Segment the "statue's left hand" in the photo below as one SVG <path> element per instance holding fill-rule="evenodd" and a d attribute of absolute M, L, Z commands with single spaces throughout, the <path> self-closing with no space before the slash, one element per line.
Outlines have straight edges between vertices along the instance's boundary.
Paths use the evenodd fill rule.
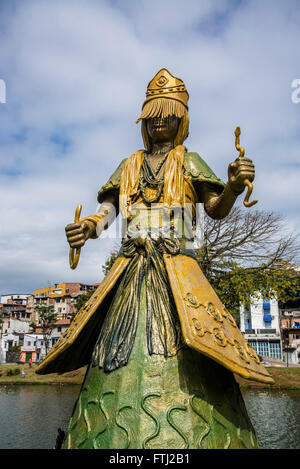
<path fill-rule="evenodd" d="M 238 157 L 233 163 L 229 164 L 228 171 L 228 183 L 233 192 L 237 195 L 241 194 L 245 187 L 244 181 L 247 179 L 251 182 L 254 180 L 255 174 L 255 168 L 253 163 L 251 159 L 243 157 Z"/>

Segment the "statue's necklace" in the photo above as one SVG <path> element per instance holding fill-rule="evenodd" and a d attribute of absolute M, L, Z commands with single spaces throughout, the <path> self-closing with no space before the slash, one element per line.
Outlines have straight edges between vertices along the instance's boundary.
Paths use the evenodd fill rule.
<path fill-rule="evenodd" d="M 169 151 L 162 159 L 157 166 L 154 171 L 147 156 L 145 152 L 139 186 L 142 197 L 145 203 L 149 204 L 158 202 L 161 196 L 164 184 L 164 175 L 159 179 L 158 175 L 166 160 L 168 156 Z M 146 187 L 148 187 L 156 189 L 156 195 L 151 199 L 148 198 L 145 193 Z"/>

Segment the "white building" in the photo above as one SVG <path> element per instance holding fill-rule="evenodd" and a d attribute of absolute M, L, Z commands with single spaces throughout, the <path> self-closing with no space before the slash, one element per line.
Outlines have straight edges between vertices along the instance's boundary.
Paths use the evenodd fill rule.
<path fill-rule="evenodd" d="M 30 326 L 28 322 L 26 321 L 13 318 L 3 318 L 3 332 L 15 334 L 15 333 L 20 334 L 24 334 L 28 332 L 29 332 Z"/>
<path fill-rule="evenodd" d="M 20 359 L 21 363 L 27 363 L 31 357 L 33 362 L 39 361 L 46 357 L 46 353 L 45 340 L 42 334 L 31 333 L 33 334 L 25 334 L 23 344 L 21 348 Z M 49 340 L 48 351 L 50 348 L 50 342 Z"/>
<path fill-rule="evenodd" d="M 6 356 L 8 351 L 13 347 L 15 347 L 19 345 L 19 336 L 11 333 L 5 333 L 7 334 L 2 334 L 0 338 L 0 363 L 6 363 Z"/>
<path fill-rule="evenodd" d="M 23 363 L 27 363 L 31 357 L 33 363 L 38 362 L 44 359 L 46 355 L 45 339 L 42 333 L 28 333 L 24 335 L 23 347 L 21 347 L 20 360 Z M 48 338 L 47 349 L 48 353 L 51 348 L 59 339 L 63 333 L 70 325 L 70 320 L 58 320 L 55 324 L 51 331 L 51 333 Z"/>
<path fill-rule="evenodd" d="M 290 300 L 282 305 L 281 314 L 281 324 L 282 336 L 284 344 L 284 358 L 287 363 L 300 364 L 300 300 Z"/>
<path fill-rule="evenodd" d="M 50 344 L 51 347 L 58 341 L 61 336 L 70 325 L 70 320 L 65 319 L 61 319 L 61 320 L 56 321 L 55 325 L 51 331 Z"/>
<path fill-rule="evenodd" d="M 280 329 L 280 312 L 277 300 L 273 299 L 270 300 L 264 299 L 261 294 L 259 298 L 251 297 L 248 308 L 242 305 L 240 308 L 240 328 L 249 344 L 254 348 L 258 355 L 275 358 L 282 359 L 282 345 Z"/>
<path fill-rule="evenodd" d="M 1 303 L 4 305 L 12 303 L 15 304 L 26 305 L 28 296 L 29 297 L 33 295 L 30 294 L 9 294 L 5 295 L 2 295 L 1 298 Z"/>
<path fill-rule="evenodd" d="M 5 363 L 6 361 L 7 353 L 11 348 L 19 345 L 22 338 L 29 330 L 29 323 L 18 319 L 7 317 L 3 317 L 0 329 L 0 363 Z"/>
<path fill-rule="evenodd" d="M 57 315 L 58 318 L 65 319 L 70 316 L 70 302 L 67 301 L 66 298 L 61 298 L 57 297 L 59 298 L 55 298 L 54 307 L 54 311 Z"/>

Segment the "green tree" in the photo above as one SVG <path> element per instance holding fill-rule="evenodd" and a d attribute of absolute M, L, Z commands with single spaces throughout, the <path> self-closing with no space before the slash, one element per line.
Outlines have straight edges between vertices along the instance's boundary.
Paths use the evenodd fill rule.
<path fill-rule="evenodd" d="M 71 318 L 71 320 L 72 322 L 77 313 L 85 304 L 87 302 L 94 292 L 94 290 L 88 290 L 87 292 L 82 294 L 78 295 L 74 304 L 76 311 L 70 314 Z"/>
<path fill-rule="evenodd" d="M 35 310 L 38 315 L 39 326 L 42 330 L 43 339 L 45 344 L 46 356 L 49 349 L 49 344 L 52 331 L 55 326 L 55 323 L 57 318 L 57 314 L 54 309 L 54 305 L 36 305 Z"/>
<path fill-rule="evenodd" d="M 35 322 L 31 322 L 29 325 L 29 326 L 33 332 L 35 332 L 37 327 L 37 326 Z"/>
<path fill-rule="evenodd" d="M 84 305 L 92 295 L 94 292 L 94 290 L 88 290 L 86 293 L 78 295 L 78 297 L 77 297 L 74 305 L 77 311 L 79 311 Z"/>
<path fill-rule="evenodd" d="M 264 298 L 276 298 L 283 303 L 292 296 L 300 295 L 300 280 L 299 273 L 296 269 L 299 250 L 298 235 L 286 232 L 284 218 L 271 212 L 255 211 L 246 211 L 235 207 L 228 216 L 222 220 L 213 220 L 205 214 L 204 219 L 203 246 L 196 250 L 197 259 L 205 275 L 210 282 L 222 301 L 232 314 L 237 317 L 240 303 L 247 305 L 251 296 L 257 296 L 262 294 Z"/>
<path fill-rule="evenodd" d="M 106 275 L 107 275 L 116 259 L 118 254 L 119 249 L 117 249 L 112 251 L 106 260 L 104 265 L 102 265 L 102 270 L 105 276 Z"/>

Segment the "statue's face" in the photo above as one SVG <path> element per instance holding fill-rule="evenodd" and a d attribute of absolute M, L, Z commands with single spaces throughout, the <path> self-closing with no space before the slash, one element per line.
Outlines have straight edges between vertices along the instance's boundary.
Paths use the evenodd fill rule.
<path fill-rule="evenodd" d="M 180 121 L 180 119 L 174 116 L 169 116 L 165 118 L 150 118 L 146 120 L 146 124 L 147 132 L 150 138 L 152 144 L 155 143 L 173 142 L 177 134 Z"/>

